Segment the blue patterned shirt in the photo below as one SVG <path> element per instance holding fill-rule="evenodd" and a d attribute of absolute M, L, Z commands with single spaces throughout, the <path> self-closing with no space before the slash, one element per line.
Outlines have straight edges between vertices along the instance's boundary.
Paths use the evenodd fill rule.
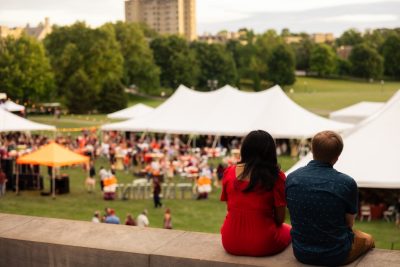
<path fill-rule="evenodd" d="M 312 160 L 308 165 L 299 169 L 288 175 L 286 182 L 286 195 L 292 226 L 291 234 L 292 238 L 294 255 L 299 261 L 307 264 L 324 265 L 334 266 L 342 264 L 346 259 L 351 248 L 353 237 L 353 231 L 346 225 L 345 214 L 356 214 L 358 205 L 358 191 L 356 182 L 352 178 L 345 174 L 336 171 L 330 164 Z"/>

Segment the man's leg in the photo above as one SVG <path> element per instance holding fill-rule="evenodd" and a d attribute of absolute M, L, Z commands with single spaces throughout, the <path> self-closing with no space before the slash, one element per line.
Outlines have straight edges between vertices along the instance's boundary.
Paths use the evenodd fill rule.
<path fill-rule="evenodd" d="M 375 247 L 374 240 L 371 235 L 368 234 L 357 230 L 353 230 L 354 234 L 354 238 L 351 250 L 344 264 L 348 264 L 352 262 L 365 253 L 371 249 Z"/>

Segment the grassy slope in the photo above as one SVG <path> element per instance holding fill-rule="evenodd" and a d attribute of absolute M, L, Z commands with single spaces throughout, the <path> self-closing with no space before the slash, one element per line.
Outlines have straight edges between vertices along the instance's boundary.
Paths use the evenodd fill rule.
<path fill-rule="evenodd" d="M 383 86 L 378 82 L 370 83 L 366 82 L 342 80 L 334 80 L 298 77 L 296 82 L 292 87 L 287 87 L 285 91 L 290 91 L 290 88 L 294 88 L 294 93 L 288 93 L 289 97 L 305 108 L 320 115 L 327 116 L 331 112 L 362 101 L 386 101 L 393 95 L 395 91 L 400 89 L 400 82 L 386 82 Z"/>

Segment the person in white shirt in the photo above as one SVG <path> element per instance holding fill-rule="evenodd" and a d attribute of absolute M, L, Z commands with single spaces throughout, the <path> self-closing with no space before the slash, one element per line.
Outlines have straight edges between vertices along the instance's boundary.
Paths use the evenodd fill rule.
<path fill-rule="evenodd" d="M 99 211 L 95 211 L 94 215 L 92 219 L 92 222 L 95 223 L 100 223 L 100 217 L 99 219 L 100 215 Z"/>
<path fill-rule="evenodd" d="M 103 183 L 104 179 L 105 179 L 109 176 L 109 172 L 102 166 L 101 165 L 99 172 L 100 180 L 101 190 L 103 191 L 104 184 Z"/>
<path fill-rule="evenodd" d="M 149 221 L 147 215 L 148 213 L 146 209 L 137 217 L 137 226 L 141 227 L 145 227 L 149 226 Z"/>

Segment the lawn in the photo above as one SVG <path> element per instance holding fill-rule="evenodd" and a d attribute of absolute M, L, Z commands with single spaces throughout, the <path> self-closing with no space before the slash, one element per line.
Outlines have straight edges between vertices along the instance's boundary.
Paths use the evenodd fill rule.
<path fill-rule="evenodd" d="M 60 195 L 54 200 L 50 197 L 43 196 L 37 191 L 24 191 L 18 196 L 8 191 L 5 197 L 0 198 L 0 212 L 50 217 L 83 220 L 90 220 L 92 215 L 95 210 L 103 211 L 104 207 L 110 207 L 115 209 L 119 217 L 124 220 L 128 212 L 136 216 L 146 207 L 149 211 L 149 217 L 152 227 L 162 227 L 163 209 L 154 209 L 151 200 L 118 200 L 109 202 L 102 199 L 102 195 L 97 188 L 96 192 L 91 194 L 86 192 L 83 185 L 86 175 L 80 166 L 62 170 L 70 175 L 70 185 L 71 193 L 66 195 Z M 330 112 L 361 101 L 387 101 L 397 89 L 400 89 L 400 82 L 385 82 L 383 86 L 378 82 L 369 83 L 365 82 L 342 80 L 327 80 L 312 78 L 298 77 L 295 85 L 285 88 L 290 98 L 305 108 L 320 115 L 327 116 Z M 211 193 L 209 201 L 197 201 L 193 199 L 164 200 L 164 206 L 172 208 L 173 224 L 175 229 L 205 232 L 218 233 L 226 212 L 225 204 L 219 201 L 220 190 L 216 189 Z M 356 228 L 372 234 L 376 239 L 377 248 L 390 248 L 395 241 L 395 249 L 400 249 L 400 230 L 395 228 L 394 223 L 388 223 L 383 221 L 361 222 L 356 221 Z M 59 120 L 51 116 L 30 116 L 29 118 L 37 122 L 51 124 L 61 128 L 84 128 L 95 127 L 112 121 L 101 115 L 70 115 L 64 116 Z M 140 102 L 155 107 L 162 103 L 162 100 L 135 96 L 129 96 L 129 106 Z M 289 169 L 296 161 L 288 157 L 280 157 L 279 161 L 283 170 Z M 127 183 L 132 181 L 133 175 L 120 171 L 116 173 L 120 183 Z M 96 162 L 97 170 L 101 164 L 108 167 L 108 163 L 102 160 Z M 48 191 L 49 182 L 46 176 L 45 185 Z M 289 92 L 292 87 L 293 93 Z M 42 168 L 43 173 L 46 168 Z"/>
<path fill-rule="evenodd" d="M 328 116 L 330 112 L 337 110 L 362 101 L 374 101 L 383 102 L 388 100 L 396 91 L 400 89 L 400 82 L 386 82 L 382 85 L 379 80 L 371 83 L 367 82 L 346 80 L 322 79 L 303 77 L 297 77 L 297 81 L 293 86 L 289 86 L 285 88 L 290 98 L 303 107 L 313 112 L 323 116 Z M 290 93 L 290 89 L 293 89 L 293 93 Z"/>
<path fill-rule="evenodd" d="M 0 212 L 38 216 L 70 219 L 88 221 L 91 219 L 92 215 L 95 210 L 103 211 L 105 207 L 110 207 L 116 210 L 117 216 L 124 220 L 127 213 L 131 213 L 136 217 L 144 208 L 148 209 L 151 227 L 162 227 L 163 209 L 155 209 L 151 199 L 143 200 L 124 200 L 106 201 L 102 199 L 102 195 L 98 187 L 95 193 L 87 193 L 84 187 L 84 180 L 86 175 L 80 166 L 69 168 L 65 168 L 61 171 L 70 175 L 70 194 L 62 195 L 57 195 L 56 199 L 46 196 L 41 196 L 39 191 L 21 191 L 21 194 L 17 196 L 13 192 L 8 192 L 4 197 L 0 198 Z M 220 189 L 214 189 L 208 200 L 203 201 L 199 201 L 192 199 L 174 199 L 163 200 L 164 206 L 171 208 L 173 219 L 173 225 L 174 229 L 186 230 L 203 232 L 218 233 L 224 219 L 226 212 L 225 203 L 219 202 Z M 400 230 L 395 227 L 393 223 L 389 223 L 382 221 L 374 221 L 370 222 L 356 222 L 356 228 L 370 233 L 376 238 L 376 244 L 378 248 L 390 248 L 392 243 L 400 241 L 399 235 Z M 117 176 L 119 183 L 129 183 L 134 179 L 133 175 L 127 173 L 123 171 L 117 171 Z M 288 157 L 280 157 L 279 162 L 284 170 L 288 169 L 295 161 Z M 97 171 L 101 164 L 108 167 L 108 162 L 103 159 L 99 159 L 96 163 Z M 49 191 L 49 180 L 45 175 L 45 191 Z M 47 168 L 42 167 L 41 170 L 44 176 Z M 396 243 L 395 248 L 400 250 L 400 243 Z M 178 178 L 177 182 L 188 182 Z M 290 223 L 288 217 L 286 222 Z"/>

